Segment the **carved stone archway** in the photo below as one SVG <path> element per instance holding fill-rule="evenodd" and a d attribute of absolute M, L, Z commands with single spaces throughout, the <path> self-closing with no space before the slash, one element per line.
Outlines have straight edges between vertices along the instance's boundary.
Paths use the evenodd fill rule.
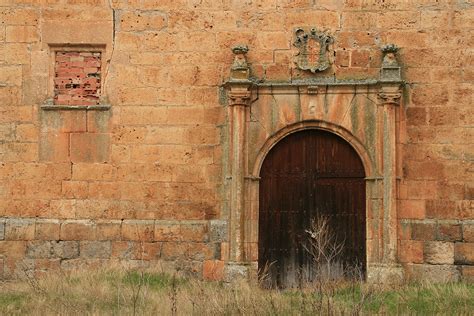
<path fill-rule="evenodd" d="M 224 188 L 228 202 L 224 214 L 228 214 L 228 233 L 229 251 L 226 260 L 229 273 L 256 272 L 258 256 L 258 212 L 259 172 L 263 160 L 273 145 L 290 133 L 309 128 L 323 129 L 339 135 L 351 144 L 360 156 L 366 169 L 367 251 L 367 276 L 369 280 L 384 280 L 402 277 L 402 270 L 397 261 L 397 229 L 398 187 L 401 164 L 399 156 L 401 87 L 400 68 L 396 60 L 397 48 L 391 44 L 383 48 L 384 58 L 379 79 L 342 81 L 322 79 L 313 79 L 283 83 L 251 81 L 249 77 L 250 72 L 245 57 L 247 47 L 238 47 L 233 50 L 236 57 L 231 72 L 231 78 L 225 85 L 228 102 L 228 121 L 224 149 L 228 154 L 225 158 L 226 181 Z"/>

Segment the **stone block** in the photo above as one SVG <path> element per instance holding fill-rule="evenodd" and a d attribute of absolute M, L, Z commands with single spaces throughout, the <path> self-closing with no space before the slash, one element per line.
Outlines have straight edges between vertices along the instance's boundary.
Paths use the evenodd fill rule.
<path fill-rule="evenodd" d="M 461 280 L 467 282 L 474 283 L 474 266 L 461 266 Z"/>
<path fill-rule="evenodd" d="M 80 253 L 81 257 L 89 258 L 93 258 L 106 259 L 110 258 L 112 251 L 111 241 L 80 241 Z"/>
<path fill-rule="evenodd" d="M 454 258 L 455 264 L 470 265 L 474 265 L 474 243 L 461 242 L 457 242 L 456 244 L 455 242 L 454 254 Z"/>
<path fill-rule="evenodd" d="M 166 15 L 158 11 L 138 11 L 132 12 L 128 11 L 123 13 L 120 17 L 120 24 L 121 30 L 126 31 L 139 31 L 152 30 L 157 31 L 163 29 L 167 24 L 167 20 Z"/>
<path fill-rule="evenodd" d="M 353 50 L 351 53 L 351 66 L 354 67 L 367 67 L 369 66 L 370 56 L 370 51 L 366 50 Z"/>
<path fill-rule="evenodd" d="M 59 259 L 36 259 L 35 262 L 35 275 L 38 276 L 38 272 L 46 272 L 43 276 L 41 273 L 40 276 L 47 277 L 48 273 L 52 271 L 56 271 L 60 269 L 60 264 L 61 260 Z"/>
<path fill-rule="evenodd" d="M 191 223 L 183 222 L 180 226 L 180 232 L 181 240 L 185 241 L 196 242 L 206 242 L 208 239 L 208 228 L 207 223 L 202 222 L 196 223 Z"/>
<path fill-rule="evenodd" d="M 164 242 L 162 249 L 162 258 L 166 260 L 173 260 L 177 259 L 202 261 L 208 259 L 213 259 L 214 251 L 208 244 L 192 242 Z"/>
<path fill-rule="evenodd" d="M 42 42 L 49 44 L 57 44 L 64 45 L 64 43 L 87 44 L 111 44 L 113 40 L 113 25 L 112 21 L 82 21 L 66 19 L 64 20 L 50 20 L 42 22 Z M 82 30 L 79 33 L 78 30 Z"/>
<path fill-rule="evenodd" d="M 14 65 L 16 66 L 2 66 L 0 69 L 1 69 L 0 74 L 0 83 L 4 84 L 5 85 L 17 86 L 21 86 L 22 82 L 22 69 L 20 64 L 20 66 Z M 8 90 L 2 93 L 9 95 Z M 11 92 L 16 91 L 14 88 Z M 10 96 L 8 99 L 13 100 Z"/>
<path fill-rule="evenodd" d="M 37 240 L 59 240 L 60 232 L 60 224 L 58 220 L 47 220 L 39 219 L 36 221 L 35 238 Z"/>
<path fill-rule="evenodd" d="M 39 41 L 39 35 L 37 27 L 33 26 L 6 26 L 6 42 L 23 43 L 31 43 Z"/>
<path fill-rule="evenodd" d="M 250 266 L 249 265 L 239 264 L 227 263 L 227 264 L 224 269 L 224 281 L 229 282 L 237 282 L 248 279 L 250 270 Z"/>
<path fill-rule="evenodd" d="M 25 255 L 27 246 L 27 242 L 25 241 L 10 241 L 6 240 L 4 241 L 0 241 L 0 256 L 6 257 L 9 258 L 23 258 Z"/>
<path fill-rule="evenodd" d="M 404 240 L 400 240 L 399 243 L 398 252 L 399 262 L 404 263 L 423 263 L 423 241 Z"/>
<path fill-rule="evenodd" d="M 111 120 L 111 111 L 87 111 L 87 131 L 91 133 L 105 133 L 109 132 Z"/>
<path fill-rule="evenodd" d="M 105 162 L 109 160 L 110 148 L 110 135 L 105 133 L 71 133 L 70 144 L 70 157 L 72 162 L 96 162 L 101 163 Z"/>
<path fill-rule="evenodd" d="M 139 260 L 156 260 L 160 258 L 162 247 L 162 243 L 160 242 L 139 242 L 141 243 L 136 243 L 135 257 Z"/>
<path fill-rule="evenodd" d="M 424 245 L 424 262 L 432 264 L 454 264 L 454 243 L 446 242 L 431 241 L 427 241 Z"/>
<path fill-rule="evenodd" d="M 224 275 L 224 261 L 218 260 L 205 260 L 203 264 L 203 270 L 202 274 L 204 279 L 206 280 L 213 281 L 219 281 L 223 279 Z"/>
<path fill-rule="evenodd" d="M 223 242 L 227 241 L 228 235 L 228 228 L 227 221 L 221 220 L 213 220 L 209 221 L 209 223 L 210 227 L 209 238 L 211 242 Z"/>
<path fill-rule="evenodd" d="M 154 221 L 149 221 L 143 220 L 145 221 L 133 220 L 124 220 L 122 223 L 121 232 L 122 240 L 139 241 L 154 241 Z"/>
<path fill-rule="evenodd" d="M 34 240 L 35 236 L 35 219 L 7 219 L 5 225 L 5 240 Z"/>
<path fill-rule="evenodd" d="M 398 217 L 402 219 L 424 219 L 425 217 L 425 201 L 423 200 L 401 200 L 400 205 Z"/>
<path fill-rule="evenodd" d="M 459 217 L 455 214 L 457 213 L 455 201 L 445 200 L 426 200 L 426 218 L 445 219 L 453 219 Z"/>
<path fill-rule="evenodd" d="M 456 215 L 460 217 L 458 218 L 465 219 L 473 219 L 474 217 L 474 200 L 461 200 L 456 202 Z"/>
<path fill-rule="evenodd" d="M 120 240 L 121 236 L 121 221 L 101 221 L 96 223 L 96 236 L 97 240 Z"/>
<path fill-rule="evenodd" d="M 394 285 L 395 284 L 401 284 L 404 280 L 404 276 L 405 272 L 402 266 L 394 264 L 370 264 L 367 270 L 367 282 L 370 284 L 386 284 L 384 285 L 390 284 Z"/>
<path fill-rule="evenodd" d="M 457 267 L 453 265 L 441 265 L 419 264 L 412 265 L 407 265 L 407 273 L 408 279 L 418 281 L 429 280 L 434 283 L 457 282 L 460 278 L 460 273 Z"/>
<path fill-rule="evenodd" d="M 436 234 L 436 225 L 433 223 L 413 223 L 412 226 L 412 231 L 411 233 L 412 239 L 416 240 L 423 241 L 435 240 Z"/>
<path fill-rule="evenodd" d="M 22 124 L 16 126 L 16 140 L 22 142 L 37 142 L 39 138 L 39 134 L 37 126 L 33 124 Z"/>
<path fill-rule="evenodd" d="M 0 221 L 0 240 L 4 240 L 5 238 L 5 221 L 6 220 L 2 219 Z"/>
<path fill-rule="evenodd" d="M 52 242 L 48 241 L 31 241 L 27 243 L 26 252 L 26 256 L 27 258 L 36 259 L 42 259 L 49 258 L 53 257 L 53 253 L 52 248 L 53 250 Z"/>
<path fill-rule="evenodd" d="M 122 259 L 134 259 L 133 252 L 133 248 L 135 243 L 130 241 L 113 241 L 112 244 L 112 254 L 111 254 L 113 258 Z"/>
<path fill-rule="evenodd" d="M 468 242 L 474 242 L 474 224 L 463 224 L 462 227 L 462 235 L 463 241 Z"/>
<path fill-rule="evenodd" d="M 89 180 L 103 180 L 101 181 L 110 180 L 114 180 L 116 176 L 116 167 L 110 164 L 92 163 L 76 163 L 78 164 L 73 164 L 72 169 L 72 180 L 80 180 L 84 181 Z"/>
<path fill-rule="evenodd" d="M 445 224 L 439 223 L 437 227 L 437 235 L 436 239 L 440 241 L 461 241 L 462 239 L 461 226 L 460 224 Z"/>
<path fill-rule="evenodd" d="M 85 181 L 63 181 L 62 184 L 62 193 L 64 198 L 72 198 L 83 199 L 87 198 L 88 194 L 88 187 L 89 183 Z"/>
<path fill-rule="evenodd" d="M 75 240 L 77 241 L 82 240 L 95 240 L 95 225 L 91 221 L 85 220 L 74 220 L 72 221 L 66 221 L 61 224 L 60 233 L 60 240 Z"/>
<path fill-rule="evenodd" d="M 64 259 L 68 259 L 77 258 L 79 255 L 79 241 L 60 241 L 56 242 L 51 242 L 52 247 L 52 251 L 53 257 Z"/>
<path fill-rule="evenodd" d="M 56 110 L 52 111 L 42 111 L 40 117 L 41 121 L 41 125 L 40 127 L 41 133 L 58 133 L 81 132 L 85 132 L 87 129 L 87 122 L 86 111 L 79 111 Z"/>
<path fill-rule="evenodd" d="M 157 241 L 179 241 L 182 239 L 181 232 L 181 227 L 179 223 L 179 222 L 158 221 L 155 223 L 154 238 Z"/>
<path fill-rule="evenodd" d="M 40 161 L 46 161 L 63 162 L 70 161 L 69 154 L 69 134 L 65 133 L 48 132 L 48 133 L 40 133 L 39 153 L 39 157 Z"/>

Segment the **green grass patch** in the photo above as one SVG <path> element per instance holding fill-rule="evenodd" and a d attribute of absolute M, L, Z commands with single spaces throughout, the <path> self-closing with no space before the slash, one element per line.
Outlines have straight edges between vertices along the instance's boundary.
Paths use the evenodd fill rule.
<path fill-rule="evenodd" d="M 122 282 L 127 285 L 136 286 L 145 286 L 155 290 L 161 290 L 171 286 L 173 283 L 177 286 L 185 284 L 187 282 L 185 278 L 180 278 L 163 273 L 158 273 L 142 272 L 133 270 L 126 273 L 122 278 Z"/>

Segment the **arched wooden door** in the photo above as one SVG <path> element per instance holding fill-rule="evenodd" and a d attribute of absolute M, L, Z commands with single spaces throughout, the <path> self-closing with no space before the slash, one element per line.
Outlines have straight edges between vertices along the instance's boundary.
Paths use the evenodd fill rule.
<path fill-rule="evenodd" d="M 259 270 L 273 286 L 283 287 L 296 286 L 302 281 L 310 281 L 316 277 L 315 261 L 308 251 L 309 231 L 312 218 L 326 218 L 331 232 L 337 242 L 342 245 L 342 250 L 337 258 L 333 260 L 346 268 L 358 266 L 364 275 L 366 267 L 366 245 L 365 174 L 362 162 L 355 150 L 343 139 L 332 133 L 314 129 L 293 133 L 283 139 L 272 148 L 265 159 L 260 172 L 259 207 Z"/>

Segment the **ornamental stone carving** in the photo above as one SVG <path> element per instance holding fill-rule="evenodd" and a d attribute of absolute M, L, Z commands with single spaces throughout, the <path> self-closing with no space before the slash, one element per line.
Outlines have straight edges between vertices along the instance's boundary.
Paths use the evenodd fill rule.
<path fill-rule="evenodd" d="M 231 74 L 230 81 L 248 80 L 250 75 L 250 70 L 246 59 L 246 55 L 249 49 L 246 45 L 238 45 L 231 48 L 234 55 L 234 59 L 233 63 L 231 67 Z"/>
<path fill-rule="evenodd" d="M 392 44 L 386 44 L 381 49 L 383 56 L 382 65 L 380 73 L 380 81 L 385 82 L 401 82 L 401 68 L 397 60 L 397 53 L 399 49 L 396 45 Z"/>
<path fill-rule="evenodd" d="M 243 87 L 241 88 L 236 88 L 232 89 L 229 93 L 229 105 L 232 106 L 248 106 L 250 105 L 251 97 L 251 92 L 247 87 Z"/>
<path fill-rule="evenodd" d="M 315 28 L 311 28 L 309 31 L 302 28 L 298 28 L 295 32 L 295 40 L 293 44 L 299 51 L 296 57 L 296 64 L 299 69 L 312 72 L 312 73 L 321 72 L 329 68 L 330 64 L 328 53 L 328 46 L 333 40 L 331 36 L 324 32 L 319 31 Z"/>

